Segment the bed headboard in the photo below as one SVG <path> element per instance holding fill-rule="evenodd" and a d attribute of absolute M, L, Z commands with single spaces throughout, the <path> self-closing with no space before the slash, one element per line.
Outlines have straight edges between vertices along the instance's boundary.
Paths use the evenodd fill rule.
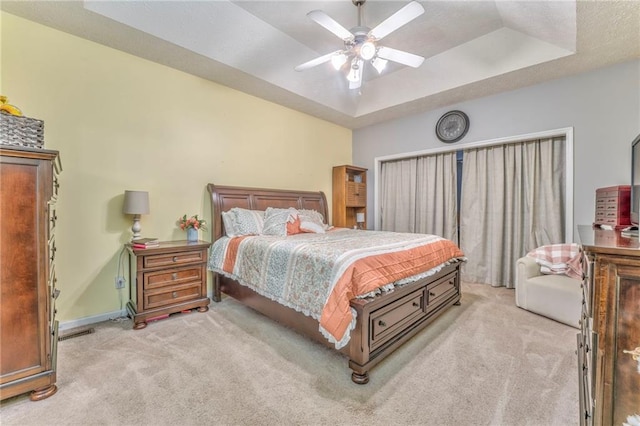
<path fill-rule="evenodd" d="M 211 211 L 212 241 L 216 240 L 224 235 L 223 223 L 221 213 L 235 207 L 256 210 L 264 210 L 268 207 L 283 208 L 293 207 L 299 209 L 313 209 L 323 214 L 324 218 L 328 223 L 328 210 L 326 198 L 324 192 L 286 190 L 224 186 L 216 185 L 211 183 L 206 186 L 211 196 Z"/>

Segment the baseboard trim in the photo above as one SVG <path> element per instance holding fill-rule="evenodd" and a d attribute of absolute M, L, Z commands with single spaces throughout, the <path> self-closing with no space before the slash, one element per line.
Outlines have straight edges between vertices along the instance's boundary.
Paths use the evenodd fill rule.
<path fill-rule="evenodd" d="M 64 331 L 80 327 L 84 327 L 90 325 L 114 319 L 115 318 L 126 317 L 127 313 L 126 309 L 122 309 L 122 310 L 101 314 L 63 322 L 60 322 L 59 329 L 60 331 Z"/>
<path fill-rule="evenodd" d="M 121 310 L 77 319 L 63 322 L 60 322 L 59 327 L 59 331 L 64 331 L 80 327 L 83 327 L 101 322 L 123 317 L 128 317 L 128 314 L 126 308 Z M 213 291 L 207 293 L 210 300 L 213 300 Z"/>

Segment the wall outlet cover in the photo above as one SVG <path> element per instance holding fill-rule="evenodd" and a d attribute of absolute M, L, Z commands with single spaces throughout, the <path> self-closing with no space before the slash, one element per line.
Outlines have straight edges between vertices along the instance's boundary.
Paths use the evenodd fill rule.
<path fill-rule="evenodd" d="M 124 277 L 116 277 L 115 280 L 115 285 L 116 289 L 120 289 L 125 287 L 125 285 L 126 281 Z"/>

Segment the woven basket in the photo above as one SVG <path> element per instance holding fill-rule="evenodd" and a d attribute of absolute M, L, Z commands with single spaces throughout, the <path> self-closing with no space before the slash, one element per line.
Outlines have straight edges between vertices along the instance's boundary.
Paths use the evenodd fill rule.
<path fill-rule="evenodd" d="M 44 121 L 22 116 L 16 116 L 5 113 L 0 113 L 0 144 L 29 147 L 34 148 L 43 148 L 44 144 Z"/>

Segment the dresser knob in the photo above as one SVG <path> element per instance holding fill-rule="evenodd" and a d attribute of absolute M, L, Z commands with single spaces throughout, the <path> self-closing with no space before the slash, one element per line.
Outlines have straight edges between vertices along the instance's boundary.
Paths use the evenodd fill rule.
<path fill-rule="evenodd" d="M 633 360 L 640 361 L 640 347 L 636 347 L 635 349 L 631 350 L 623 350 L 623 353 L 631 355 Z"/>
<path fill-rule="evenodd" d="M 380 320 L 379 319 L 378 325 L 383 326 L 381 327 L 385 327 L 386 325 L 386 323 L 384 321 Z"/>
<path fill-rule="evenodd" d="M 174 261 L 172 262 L 177 262 L 178 258 L 177 256 L 174 256 L 172 260 Z"/>
<path fill-rule="evenodd" d="M 413 306 L 415 307 L 419 307 L 421 305 L 417 302 L 413 302 Z"/>
<path fill-rule="evenodd" d="M 172 292 L 172 297 L 175 298 L 178 296 L 177 292 L 173 291 L 175 292 Z"/>
<path fill-rule="evenodd" d="M 435 297 L 437 295 L 435 293 L 431 292 L 429 292 L 429 296 L 431 297 Z"/>
<path fill-rule="evenodd" d="M 172 279 L 175 280 L 177 279 L 177 273 L 173 273 L 172 275 Z"/>

